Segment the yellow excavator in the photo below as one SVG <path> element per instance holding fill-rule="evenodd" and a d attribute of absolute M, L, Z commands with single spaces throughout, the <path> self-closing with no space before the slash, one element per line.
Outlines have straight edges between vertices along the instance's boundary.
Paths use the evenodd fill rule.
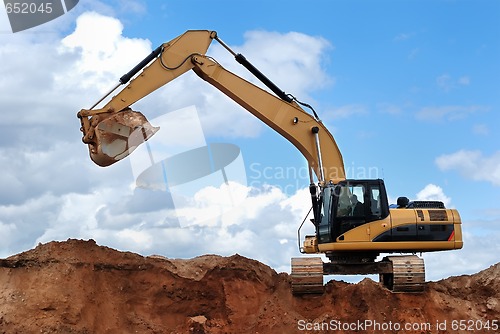
<path fill-rule="evenodd" d="M 307 160 L 310 172 L 310 192 L 312 203 L 312 223 L 315 229 L 315 235 L 306 235 L 301 243 L 301 229 L 304 223 L 298 229 L 300 253 L 319 255 L 291 258 L 292 292 L 296 295 L 324 292 L 323 275 L 342 274 L 379 274 L 380 282 L 393 292 L 422 292 L 425 286 L 425 269 L 423 260 L 416 253 L 460 249 L 463 245 L 460 215 L 456 209 L 446 209 L 441 201 L 410 201 L 405 197 L 398 198 L 396 206 L 389 204 L 383 179 L 346 179 L 342 156 L 333 137 L 321 121 L 313 108 L 281 90 L 242 55 L 234 52 L 220 39 L 215 31 L 199 30 L 190 30 L 160 46 L 120 79 L 116 86 L 89 109 L 82 109 L 77 115 L 81 122 L 82 140 L 88 146 L 91 160 L 100 166 L 108 166 L 128 156 L 136 147 L 150 138 L 158 129 L 150 124 L 144 115 L 129 108 L 132 104 L 164 85 L 190 70 L 235 101 L 292 143 Z M 227 70 L 206 53 L 214 39 L 271 91 L 262 89 Z M 100 108 L 95 108 L 119 87 L 127 85 Z M 380 258 L 380 254 L 399 254 Z"/>

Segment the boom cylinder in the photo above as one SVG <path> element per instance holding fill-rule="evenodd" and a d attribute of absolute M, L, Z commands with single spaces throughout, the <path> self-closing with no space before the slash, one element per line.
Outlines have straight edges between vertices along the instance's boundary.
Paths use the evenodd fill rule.
<path fill-rule="evenodd" d="M 234 56 L 236 61 L 242 65 L 253 74 L 279 97 L 285 101 L 290 103 L 294 100 L 290 97 L 283 91 L 278 87 L 252 64 L 241 54 L 237 54 L 217 36 L 213 37 L 227 50 Z"/>
<path fill-rule="evenodd" d="M 268 78 L 263 74 L 241 54 L 236 54 L 235 59 L 253 74 L 279 97 L 285 101 L 290 103 L 294 100 L 278 87 Z"/>

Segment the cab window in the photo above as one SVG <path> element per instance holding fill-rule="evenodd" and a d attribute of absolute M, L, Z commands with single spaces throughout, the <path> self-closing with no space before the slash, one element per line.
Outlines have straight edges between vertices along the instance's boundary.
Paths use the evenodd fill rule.
<path fill-rule="evenodd" d="M 365 216 L 364 203 L 364 193 L 365 193 L 363 185 L 347 185 L 339 187 L 338 192 L 338 199 L 336 211 L 336 217 L 340 218 L 343 217 L 361 217 Z"/>

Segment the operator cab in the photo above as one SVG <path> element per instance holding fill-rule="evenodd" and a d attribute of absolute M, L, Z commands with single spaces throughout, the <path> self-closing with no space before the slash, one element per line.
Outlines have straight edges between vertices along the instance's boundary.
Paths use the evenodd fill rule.
<path fill-rule="evenodd" d="M 354 228 L 372 221 L 381 220 L 385 218 L 389 215 L 389 207 L 384 182 L 380 179 L 374 179 L 372 180 L 345 180 L 335 185 L 331 184 L 324 188 L 318 204 L 317 227 L 318 242 L 323 243 L 334 242 L 346 232 Z"/>

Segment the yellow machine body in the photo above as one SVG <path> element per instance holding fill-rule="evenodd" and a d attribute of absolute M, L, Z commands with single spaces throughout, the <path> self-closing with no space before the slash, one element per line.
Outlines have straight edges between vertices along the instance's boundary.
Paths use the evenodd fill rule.
<path fill-rule="evenodd" d="M 408 252 L 415 253 L 435 251 L 459 249 L 463 248 L 461 221 L 458 211 L 454 209 L 391 209 L 389 216 L 382 220 L 371 222 L 354 228 L 340 235 L 334 242 L 318 244 L 316 236 L 306 236 L 303 245 L 304 253 L 315 254 L 313 253 L 370 251 L 384 253 L 400 252 L 404 253 Z"/>

